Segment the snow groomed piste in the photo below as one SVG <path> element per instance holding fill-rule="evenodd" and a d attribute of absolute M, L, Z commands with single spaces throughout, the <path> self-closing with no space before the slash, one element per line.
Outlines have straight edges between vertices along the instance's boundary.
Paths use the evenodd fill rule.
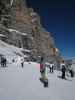
<path fill-rule="evenodd" d="M 19 60 L 18 58 L 17 60 L 18 56 L 13 52 L 16 51 L 21 54 L 21 52 L 19 48 L 16 48 L 13 46 L 8 45 L 1 41 L 0 42 L 0 54 L 1 54 L 8 58 L 7 59 L 9 63 L 7 63 L 7 67 L 3 68 L 0 65 L 0 100 L 75 100 L 75 78 L 71 79 L 73 78 L 68 77 L 67 80 L 62 79 L 60 78 L 61 74 L 62 73 L 58 71 L 54 71 L 53 75 L 52 73 L 48 73 L 48 78 L 49 82 L 48 86 L 49 84 L 48 88 L 44 88 L 42 83 L 41 83 L 39 79 L 41 75 L 40 74 L 40 70 L 39 65 L 38 63 L 30 62 L 25 62 L 24 65 L 23 69 Z M 16 57 L 16 62 L 11 62 L 12 58 L 13 58 Z"/>
<path fill-rule="evenodd" d="M 48 88 L 44 88 L 42 83 L 39 80 L 40 74 L 39 69 L 39 65 L 36 63 L 34 63 L 30 62 L 32 63 L 25 62 L 24 64 L 24 68 L 22 68 L 19 62 L 18 63 L 14 63 L 6 65 L 9 67 L 3 68 L 0 67 L 0 100 L 26 100 L 24 99 L 29 100 L 75 100 L 75 88 L 74 90 L 75 84 L 75 79 L 72 79 L 68 78 L 68 80 L 63 80 L 57 77 L 61 75 L 61 73 L 57 71 L 54 72 L 54 74 L 49 74 L 48 79 L 49 77 L 49 86 Z"/>

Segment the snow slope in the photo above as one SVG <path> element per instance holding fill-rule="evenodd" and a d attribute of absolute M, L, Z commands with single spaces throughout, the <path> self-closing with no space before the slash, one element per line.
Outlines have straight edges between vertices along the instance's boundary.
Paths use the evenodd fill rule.
<path fill-rule="evenodd" d="M 70 79 L 70 78 L 67 80 L 63 80 L 57 77 L 60 73 L 56 71 L 55 70 L 54 74 L 49 74 L 49 86 L 48 88 L 44 88 L 42 83 L 39 80 L 40 75 L 39 70 L 39 65 L 36 63 L 32 63 L 28 64 L 27 61 L 24 65 L 24 69 L 23 67 L 22 69 L 19 63 L 17 65 L 16 63 L 12 64 L 8 64 L 8 67 L 6 68 L 0 68 L 0 100 L 75 100 L 75 79 Z"/>
<path fill-rule="evenodd" d="M 17 54 L 15 53 L 20 53 L 18 54 L 23 55 L 19 48 L 16 47 L 12 45 L 9 45 L 1 40 L 0 41 L 0 54 L 6 55 L 10 55 L 11 56 Z"/>
<path fill-rule="evenodd" d="M 23 56 L 23 52 L 22 54 L 21 49 L 12 45 L 10 45 L 6 43 L 1 40 L 0 41 L 0 55 L 4 55 L 9 61 L 10 63 L 10 59 L 11 61 L 14 57 L 15 59 L 18 58 L 19 56 Z"/>
<path fill-rule="evenodd" d="M 30 62 L 30 63 L 25 62 L 24 64 L 24 68 L 21 68 L 20 62 L 19 61 L 15 63 L 8 63 L 7 66 L 9 67 L 3 68 L 0 66 L 0 100 L 75 100 L 75 79 L 66 78 L 68 79 L 66 80 L 61 80 L 63 79 L 56 77 L 58 76 L 62 73 L 55 71 L 54 74 L 50 74 L 48 75 L 49 81 L 49 86 L 48 88 L 44 88 L 42 83 L 40 82 L 39 77 L 40 79 L 39 64 Z M 17 54 L 23 55 L 21 51 L 22 50 L 18 48 L 7 44 L 0 40 L 0 54 L 1 54 L 7 57 L 8 60 L 8 57 L 10 61 L 10 57 L 11 58 L 19 56 Z"/>

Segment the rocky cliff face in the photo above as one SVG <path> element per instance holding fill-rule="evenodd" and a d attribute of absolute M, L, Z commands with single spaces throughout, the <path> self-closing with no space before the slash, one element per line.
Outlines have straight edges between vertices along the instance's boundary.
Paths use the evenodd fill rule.
<path fill-rule="evenodd" d="M 59 56 L 59 52 L 57 51 L 56 50 L 56 49 L 53 37 L 52 38 L 51 33 L 47 32 L 43 27 L 40 22 L 40 18 L 38 14 L 35 12 L 34 11 L 32 8 L 28 8 L 26 4 L 26 0 L 6 0 L 6 2 L 1 2 L 0 4 L 5 6 L 3 9 L 4 10 L 3 12 L 1 7 L 0 10 L 0 14 L 1 12 L 0 20 L 1 18 L 0 24 L 1 22 L 0 29 L 0 34 L 3 34 L 7 37 L 3 38 L 0 39 L 4 39 L 4 41 L 10 44 L 12 44 L 25 49 L 25 48 L 31 50 L 31 54 L 33 57 L 42 56 L 42 55 L 46 57 L 46 58 L 50 58 L 47 60 L 54 59 L 52 60 L 57 60 L 58 56 Z M 7 5 L 7 8 L 6 6 L 4 5 Z"/>

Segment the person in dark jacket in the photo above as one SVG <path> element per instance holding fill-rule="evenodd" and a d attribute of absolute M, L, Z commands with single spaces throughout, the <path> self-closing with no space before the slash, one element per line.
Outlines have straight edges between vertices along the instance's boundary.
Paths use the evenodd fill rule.
<path fill-rule="evenodd" d="M 23 69 L 24 65 L 24 58 L 22 56 L 21 61 L 21 66 Z"/>
<path fill-rule="evenodd" d="M 6 67 L 6 66 L 7 61 L 5 57 L 4 59 L 4 67 Z"/>
<path fill-rule="evenodd" d="M 3 56 L 1 56 L 1 67 L 3 67 Z"/>
<path fill-rule="evenodd" d="M 2 56 L 1 59 L 1 67 L 6 67 L 7 60 L 6 59 L 6 58 Z"/>
<path fill-rule="evenodd" d="M 61 64 L 61 68 L 62 74 L 62 79 L 66 79 L 65 78 L 66 66 L 64 62 L 64 60 Z"/>
<path fill-rule="evenodd" d="M 74 76 L 74 72 L 72 67 L 70 67 L 69 70 L 70 75 L 73 79 Z"/>

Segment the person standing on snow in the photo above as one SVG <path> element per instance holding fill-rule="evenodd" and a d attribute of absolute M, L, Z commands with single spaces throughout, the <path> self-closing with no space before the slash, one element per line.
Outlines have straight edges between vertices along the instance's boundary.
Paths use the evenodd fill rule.
<path fill-rule="evenodd" d="M 4 67 L 3 60 L 4 60 L 3 56 L 1 56 L 1 67 Z"/>
<path fill-rule="evenodd" d="M 50 73 L 53 73 L 54 68 L 54 64 L 51 62 L 52 63 L 47 62 L 45 64 L 47 67 L 48 69 L 49 67 Z"/>
<path fill-rule="evenodd" d="M 74 72 L 72 66 L 69 68 L 69 72 L 72 79 L 74 76 Z"/>
<path fill-rule="evenodd" d="M 51 61 L 49 68 L 51 73 L 53 73 L 54 67 L 54 65 Z"/>
<path fill-rule="evenodd" d="M 22 69 L 24 66 L 24 59 L 23 56 L 20 60 L 21 64 Z"/>
<path fill-rule="evenodd" d="M 6 58 L 2 56 L 1 59 L 1 67 L 6 67 L 7 60 L 6 59 Z"/>
<path fill-rule="evenodd" d="M 40 64 L 40 70 L 41 76 L 40 80 L 44 83 L 44 87 L 48 87 L 48 78 L 47 67 L 45 66 L 44 59 L 45 58 L 41 57 Z"/>
<path fill-rule="evenodd" d="M 44 58 L 42 57 L 41 56 L 40 63 L 40 72 L 42 75 L 43 67 L 43 62 Z"/>
<path fill-rule="evenodd" d="M 62 79 L 66 79 L 65 78 L 66 66 L 63 60 L 61 64 L 62 65 L 60 65 L 62 73 Z"/>

